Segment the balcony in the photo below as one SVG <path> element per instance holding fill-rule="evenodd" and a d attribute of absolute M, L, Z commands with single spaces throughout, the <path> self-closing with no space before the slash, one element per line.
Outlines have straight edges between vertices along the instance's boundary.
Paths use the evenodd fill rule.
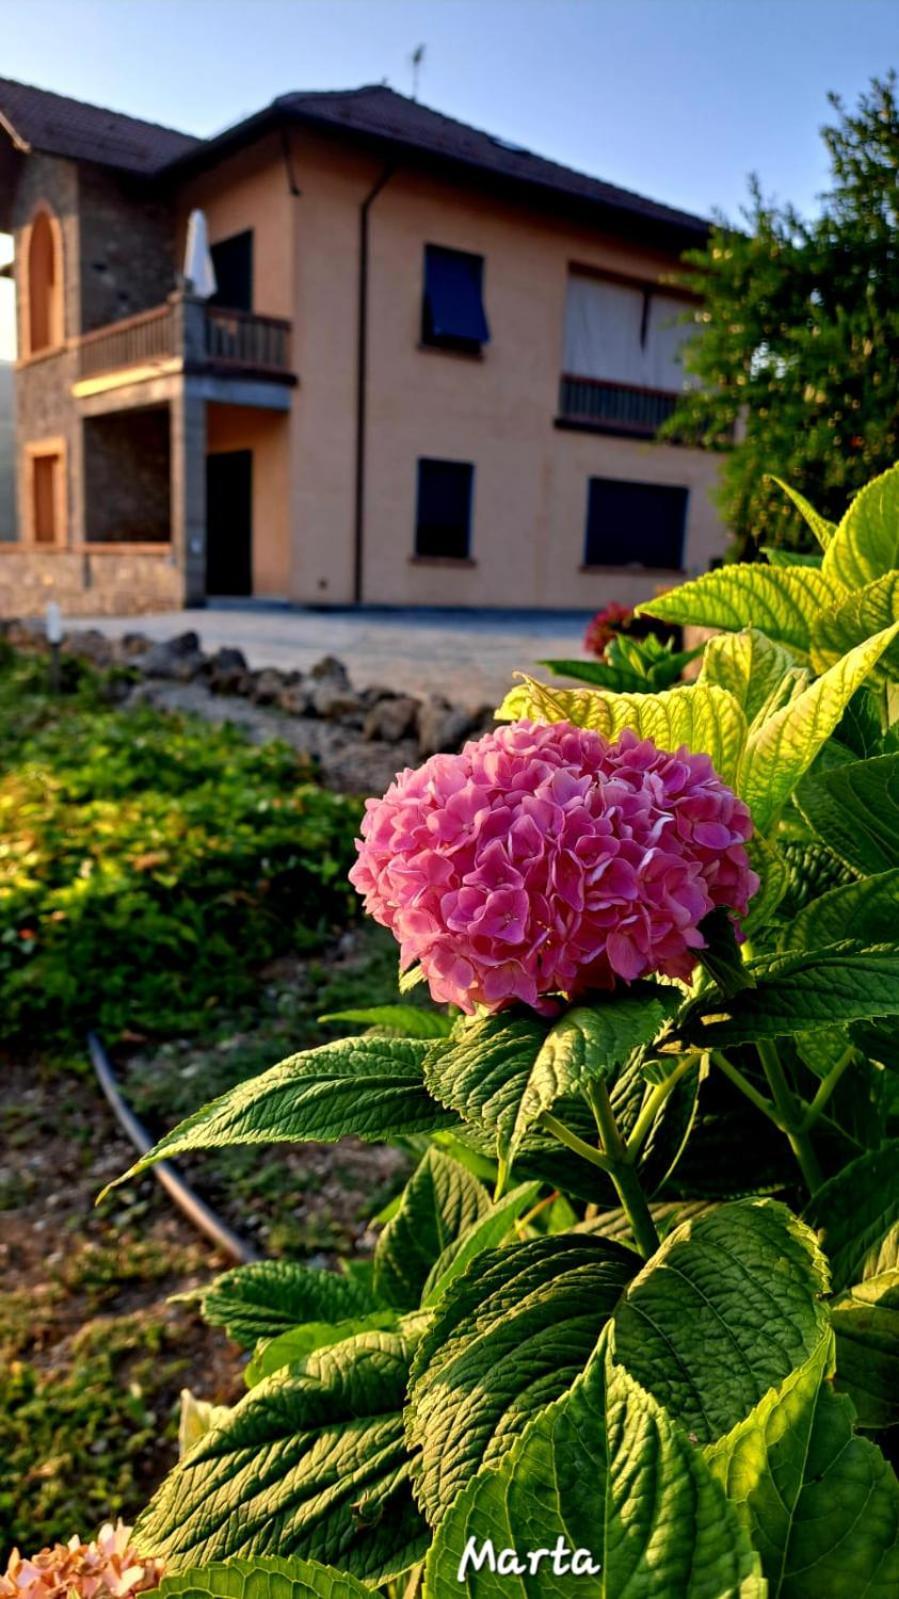
<path fill-rule="evenodd" d="M 126 382 L 137 376 L 175 371 L 253 378 L 290 384 L 297 382 L 290 363 L 290 322 L 283 319 L 212 306 L 179 294 L 160 306 L 84 334 L 77 341 L 77 387 L 116 375 Z"/>
<path fill-rule="evenodd" d="M 563 374 L 560 381 L 558 426 L 584 429 L 635 437 L 652 438 L 674 410 L 679 397 L 676 393 Z"/>

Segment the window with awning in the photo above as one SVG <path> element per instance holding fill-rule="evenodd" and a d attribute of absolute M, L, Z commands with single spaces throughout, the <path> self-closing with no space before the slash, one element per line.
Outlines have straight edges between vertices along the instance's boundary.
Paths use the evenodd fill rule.
<path fill-rule="evenodd" d="M 483 302 L 483 256 L 428 243 L 425 248 L 422 320 L 422 343 L 477 354 L 491 338 Z"/>

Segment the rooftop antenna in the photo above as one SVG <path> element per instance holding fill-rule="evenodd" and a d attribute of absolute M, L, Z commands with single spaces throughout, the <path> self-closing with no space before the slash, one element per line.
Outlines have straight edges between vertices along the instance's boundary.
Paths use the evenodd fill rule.
<path fill-rule="evenodd" d="M 412 70 L 412 99 L 417 101 L 418 95 L 420 74 L 425 54 L 426 46 L 422 42 L 413 52 L 410 59 Z"/>

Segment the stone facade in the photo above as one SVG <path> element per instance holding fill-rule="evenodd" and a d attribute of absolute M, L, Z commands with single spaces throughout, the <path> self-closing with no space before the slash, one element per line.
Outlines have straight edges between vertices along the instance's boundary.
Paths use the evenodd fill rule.
<path fill-rule="evenodd" d="M 136 551 L 96 551 L 18 549 L 9 545 L 0 546 L 0 617 L 41 617 L 49 600 L 57 602 L 65 616 L 130 614 L 179 608 L 184 602 L 183 577 L 169 555 Z"/>
<path fill-rule="evenodd" d="M 83 425 L 84 475 L 86 498 L 86 533 L 88 541 L 108 541 L 169 542 L 171 527 L 170 502 L 170 430 L 168 406 L 138 409 L 85 420 Z"/>
<path fill-rule="evenodd" d="M 128 181 L 102 169 L 85 165 L 80 168 L 78 190 L 80 301 L 80 332 L 86 332 L 160 305 L 175 288 L 175 232 L 173 207 L 148 186 Z"/>

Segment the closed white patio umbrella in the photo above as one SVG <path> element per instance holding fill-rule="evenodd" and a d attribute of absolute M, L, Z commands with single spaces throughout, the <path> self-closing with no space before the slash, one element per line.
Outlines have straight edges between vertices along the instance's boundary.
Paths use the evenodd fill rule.
<path fill-rule="evenodd" d="M 202 210 L 196 208 L 189 214 L 183 273 L 187 289 L 200 298 L 207 299 L 216 292 L 216 277 L 209 247 L 206 218 Z"/>

